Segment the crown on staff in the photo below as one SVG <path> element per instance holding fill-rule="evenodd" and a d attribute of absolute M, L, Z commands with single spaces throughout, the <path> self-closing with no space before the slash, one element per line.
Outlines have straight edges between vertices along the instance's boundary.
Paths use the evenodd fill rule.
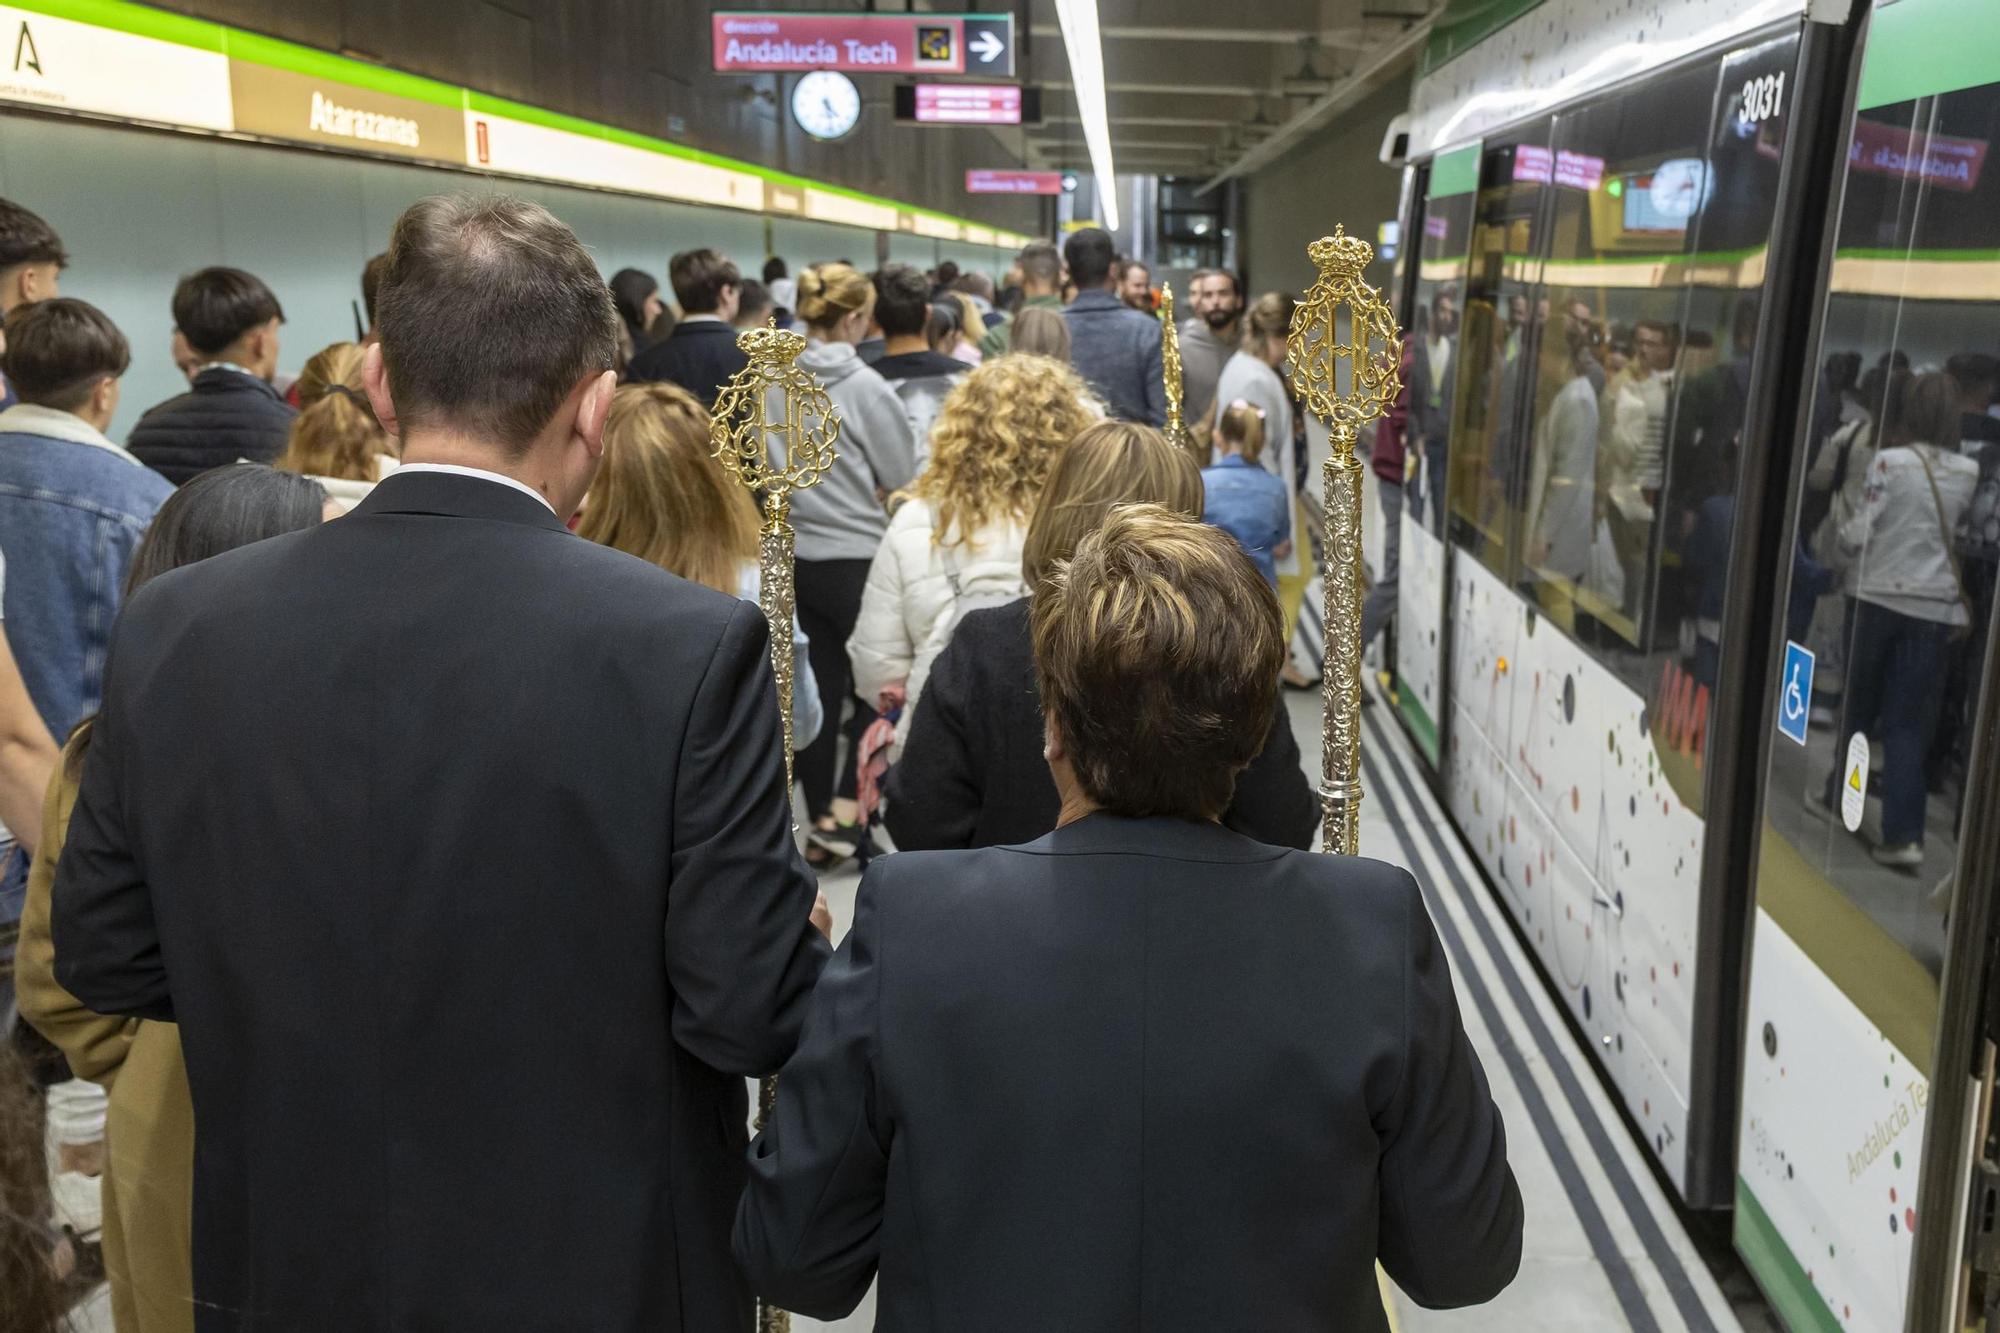
<path fill-rule="evenodd" d="M 766 327 L 749 329 L 738 336 L 738 347 L 754 361 L 774 361 L 788 362 L 796 358 L 806 348 L 806 339 L 797 333 L 776 328 L 774 322 Z"/>
<path fill-rule="evenodd" d="M 1318 270 L 1322 279 L 1346 276 L 1359 278 L 1374 256 L 1374 247 L 1361 238 L 1345 235 L 1343 224 L 1337 224 L 1334 235 L 1311 243 L 1308 248 L 1308 257 Z"/>

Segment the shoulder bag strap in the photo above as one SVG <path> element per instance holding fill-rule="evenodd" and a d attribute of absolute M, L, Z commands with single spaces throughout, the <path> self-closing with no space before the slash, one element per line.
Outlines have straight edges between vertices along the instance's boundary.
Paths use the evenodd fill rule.
<path fill-rule="evenodd" d="M 1967 634 L 1972 620 L 1972 608 L 1964 590 L 1964 584 L 1953 534 L 1946 519 L 1940 492 L 1930 462 L 1921 448 L 1912 445 L 1912 451 L 1917 457 L 1925 473 L 1933 501 L 1940 534 L 1954 580 L 1956 600 L 1967 616 Z"/>

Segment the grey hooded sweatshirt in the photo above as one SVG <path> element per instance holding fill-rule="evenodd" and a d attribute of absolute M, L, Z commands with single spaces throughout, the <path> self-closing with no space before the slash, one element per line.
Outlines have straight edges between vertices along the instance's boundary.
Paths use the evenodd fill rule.
<path fill-rule="evenodd" d="M 873 560 L 889 521 L 878 492 L 887 495 L 907 485 L 916 474 L 915 443 L 905 408 L 885 380 L 862 361 L 853 345 L 813 340 L 797 360 L 799 367 L 819 378 L 841 419 L 836 462 L 819 483 L 793 496 L 790 517 L 797 534 L 797 556 L 801 561 Z"/>

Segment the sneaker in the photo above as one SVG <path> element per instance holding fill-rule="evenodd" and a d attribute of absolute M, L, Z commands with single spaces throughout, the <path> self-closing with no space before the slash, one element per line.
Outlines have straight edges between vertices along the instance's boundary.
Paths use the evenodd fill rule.
<path fill-rule="evenodd" d="M 1921 843 L 1909 843 L 1875 846 L 1870 852 L 1872 859 L 1881 865 L 1915 874 L 1923 863 L 1924 857 Z"/>

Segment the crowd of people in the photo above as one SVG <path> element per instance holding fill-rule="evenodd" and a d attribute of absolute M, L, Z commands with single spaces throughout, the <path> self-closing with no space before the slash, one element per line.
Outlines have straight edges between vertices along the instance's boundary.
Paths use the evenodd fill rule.
<path fill-rule="evenodd" d="M 1198 273 L 1182 338 L 1191 440 L 1169 441 L 1150 273 L 1093 229 L 1024 249 L 1006 276 L 770 259 L 756 281 L 712 248 L 673 254 L 666 282 L 629 268 L 606 279 L 558 218 L 521 199 L 438 197 L 412 205 L 361 277 L 367 331 L 280 376 L 283 308 L 258 277 L 219 266 L 189 273 L 170 299 L 186 392 L 143 413 L 122 446 L 107 437 L 132 348 L 101 311 L 58 290 L 69 256 L 42 218 L 0 201 L 0 589 L 0 909 L 13 955 L 0 1074 L 0 1275 L 43 1333 L 102 1266 L 116 1328 L 748 1328 L 752 1295 L 833 1317 L 876 1283 L 883 1327 L 1125 1327 L 1136 1302 L 1168 1311 L 1145 1327 L 1380 1326 L 1375 1261 L 1426 1304 L 1488 1300 L 1517 1266 L 1522 1216 L 1501 1129 L 1414 881 L 1380 864 L 1307 856 L 1320 815 L 1278 688 L 1311 559 L 1298 506 L 1304 441 L 1282 374 L 1291 298 L 1245 300 L 1233 273 Z M 740 329 L 792 327 L 843 424 L 832 471 L 793 499 L 796 793 L 787 791 L 751 495 L 711 458 L 710 411 L 744 360 Z M 813 871 L 870 863 L 839 955 Z M 749 1144 L 745 1080 L 783 1069 L 777 1116 Z M 62 1135 L 49 1182 L 38 1127 L 92 1123 Z"/>

